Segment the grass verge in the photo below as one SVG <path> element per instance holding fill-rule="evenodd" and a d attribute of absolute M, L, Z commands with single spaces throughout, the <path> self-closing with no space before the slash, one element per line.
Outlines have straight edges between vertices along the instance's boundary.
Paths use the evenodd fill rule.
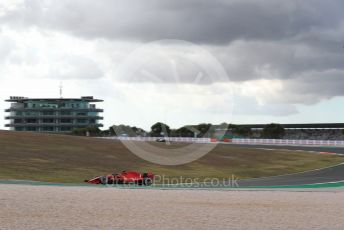
<path fill-rule="evenodd" d="M 61 135 L 20 132 L 0 131 L 0 179 L 36 180 L 38 181 L 72 183 L 82 183 L 84 179 L 99 175 L 117 171 L 127 170 L 148 171 L 170 178 L 200 178 L 198 179 L 213 177 L 221 179 L 230 178 L 233 174 L 239 179 L 266 176 L 271 176 L 298 172 L 335 165 L 344 161 L 344 156 L 336 156 L 278 150 L 272 151 L 240 147 L 233 145 L 219 145 L 202 158 L 188 164 L 175 166 L 164 166 L 150 163 L 134 155 L 119 141 Z M 177 149 L 185 146 L 185 144 L 173 143 L 169 147 L 164 143 L 150 143 L 158 147 L 168 149 Z"/>

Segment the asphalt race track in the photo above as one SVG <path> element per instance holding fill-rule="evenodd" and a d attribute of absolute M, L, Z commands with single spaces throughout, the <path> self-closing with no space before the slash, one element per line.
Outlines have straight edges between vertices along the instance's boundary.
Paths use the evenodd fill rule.
<path fill-rule="evenodd" d="M 327 187 L 325 188 L 334 187 L 344 187 L 344 162 L 342 164 L 326 168 L 313 170 L 301 173 L 297 173 L 278 176 L 266 177 L 251 179 L 237 180 L 235 185 L 231 182 L 226 181 L 215 185 L 210 183 L 189 184 L 167 185 L 162 186 L 164 187 L 171 188 L 186 188 L 195 189 L 199 188 L 204 189 L 215 189 L 217 188 L 222 189 L 231 188 L 229 189 L 252 188 L 287 188 L 314 188 Z M 160 186 L 154 186 L 152 187 L 160 188 Z"/>
<path fill-rule="evenodd" d="M 302 173 L 298 173 L 278 176 L 253 179 L 241 180 L 238 181 L 238 185 L 241 187 L 260 186 L 274 186 L 297 185 L 313 184 L 322 183 L 326 183 L 344 181 L 344 163 L 339 165 L 322 169 L 315 170 L 309 171 Z M 251 148 L 281 149 L 309 151 L 329 153 L 344 154 L 344 147 L 332 147 L 310 146 L 297 146 L 275 145 L 237 145 L 242 147 Z"/>
<path fill-rule="evenodd" d="M 302 173 L 297 173 L 288 175 L 262 178 L 243 180 L 239 180 L 237 184 L 241 187 L 258 186 L 268 186 L 303 185 L 307 184 L 326 183 L 344 181 L 344 164 L 343 164 L 323 169 L 310 171 Z"/>
<path fill-rule="evenodd" d="M 259 145 L 251 144 L 253 145 L 247 144 L 235 144 L 235 146 L 238 146 L 248 148 L 254 148 L 263 149 L 261 148 L 268 149 L 281 149 L 306 151 L 323 152 L 328 152 L 332 153 L 343 154 L 344 156 L 344 145 L 343 147 L 339 147 L 321 146 L 300 146 L 280 145 Z"/>
<path fill-rule="evenodd" d="M 256 178 L 251 179 L 237 180 L 237 188 L 260 187 L 297 186 L 311 185 L 318 184 L 323 184 L 326 186 L 330 183 L 336 183 L 341 185 L 339 186 L 344 186 L 344 162 L 341 164 L 321 169 L 318 169 L 305 172 L 276 176 Z M 305 151 L 328 154 L 335 154 L 344 155 L 344 147 L 314 146 L 300 146 L 278 145 L 257 145 L 235 144 L 235 146 L 250 148 L 271 150 L 278 149 L 282 149 L 290 151 Z M 224 188 L 228 187 L 229 184 L 234 185 L 228 182 L 224 182 L 226 183 L 221 183 L 217 186 L 209 183 L 193 184 L 187 184 L 176 186 L 177 187 L 202 188 L 216 188 L 214 187 Z"/>

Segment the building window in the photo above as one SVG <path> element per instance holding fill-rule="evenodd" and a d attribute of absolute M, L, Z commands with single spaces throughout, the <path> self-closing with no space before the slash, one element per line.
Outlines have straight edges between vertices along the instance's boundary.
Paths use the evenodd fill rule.
<path fill-rule="evenodd" d="M 72 119 L 61 119 L 60 122 L 63 123 L 72 123 Z"/>
<path fill-rule="evenodd" d="M 87 121 L 86 119 L 77 119 L 77 123 L 85 124 Z"/>
<path fill-rule="evenodd" d="M 39 107 L 44 108 L 58 108 L 58 105 L 57 104 L 47 103 L 46 103 L 39 104 Z"/>
<path fill-rule="evenodd" d="M 43 119 L 42 122 L 45 123 L 54 123 L 54 119 Z"/>
<path fill-rule="evenodd" d="M 43 111 L 42 114 L 44 116 L 50 116 L 55 115 L 53 111 Z"/>
<path fill-rule="evenodd" d="M 42 131 L 50 131 L 50 132 L 54 131 L 54 127 L 44 127 L 43 126 Z"/>
<path fill-rule="evenodd" d="M 67 132 L 72 130 L 72 127 L 61 127 L 60 130 L 64 132 Z"/>
<path fill-rule="evenodd" d="M 61 111 L 61 115 L 64 116 L 68 115 L 72 115 L 72 112 L 70 111 Z"/>
<path fill-rule="evenodd" d="M 28 116 L 36 116 L 39 114 L 36 112 L 25 112 L 25 114 L 23 115 Z"/>
<path fill-rule="evenodd" d="M 15 124 L 22 123 L 22 119 L 14 119 L 14 122 Z"/>
<path fill-rule="evenodd" d="M 88 116 L 98 116 L 98 112 L 88 112 Z"/>
<path fill-rule="evenodd" d="M 80 112 L 76 114 L 79 116 L 87 116 L 87 113 L 85 112 Z"/>

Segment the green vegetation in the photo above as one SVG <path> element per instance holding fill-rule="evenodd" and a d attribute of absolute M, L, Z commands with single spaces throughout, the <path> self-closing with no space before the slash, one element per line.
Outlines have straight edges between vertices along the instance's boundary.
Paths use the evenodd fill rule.
<path fill-rule="evenodd" d="M 285 133 L 285 130 L 283 126 L 279 124 L 273 123 L 266 125 L 263 130 L 262 135 L 264 138 L 268 138 L 279 139 L 283 137 Z"/>
<path fill-rule="evenodd" d="M 103 131 L 103 134 L 106 136 L 121 136 L 123 135 L 131 137 L 141 136 L 145 136 L 146 135 L 146 131 L 142 129 L 135 126 L 131 127 L 131 126 L 120 124 L 122 125 L 114 125 L 109 128 L 109 130 Z"/>
<path fill-rule="evenodd" d="M 67 182 L 82 183 L 84 179 L 115 171 L 127 170 L 150 171 L 160 175 L 164 174 L 167 177 L 179 177 L 204 178 L 208 177 L 229 178 L 233 173 L 236 177 L 243 178 L 269 176 L 302 171 L 329 166 L 343 162 L 344 157 L 278 150 L 274 151 L 268 151 L 261 149 L 244 148 L 233 145 L 219 145 L 209 153 L 198 160 L 188 164 L 176 166 L 161 166 L 143 160 L 133 154 L 119 141 L 77 136 L 4 131 L 0 131 L 0 179 L 19 179 L 56 182 Z M 170 144 L 153 142 L 149 144 L 163 148 L 170 149 L 180 148 L 189 144 L 183 143 L 174 143 Z M 198 145 L 191 146 L 200 147 Z"/>
<path fill-rule="evenodd" d="M 158 137 L 166 135 L 170 136 L 171 131 L 169 126 L 163 123 L 159 122 L 155 123 L 151 128 L 150 136 L 151 135 L 153 137 Z"/>
<path fill-rule="evenodd" d="M 176 130 L 172 130 L 171 136 L 174 137 L 194 137 L 194 135 L 195 135 L 193 131 L 191 131 L 190 127 L 185 126 L 183 127 L 182 127 Z"/>
<path fill-rule="evenodd" d="M 251 128 L 247 127 L 242 127 L 237 125 L 231 124 L 228 125 L 227 135 L 229 134 L 231 138 L 234 137 L 247 138 L 251 136 L 252 135 L 252 131 Z"/>
<path fill-rule="evenodd" d="M 175 137 L 210 137 L 214 136 L 215 131 L 215 127 L 222 127 L 221 125 L 219 126 L 218 125 L 214 126 L 212 124 L 208 123 L 200 123 L 202 124 L 194 125 L 184 126 L 180 128 L 176 129 L 172 129 L 171 132 L 170 136 Z M 227 126 L 224 127 L 227 128 Z"/>
<path fill-rule="evenodd" d="M 99 136 L 101 134 L 101 130 L 97 127 L 87 127 L 85 128 L 77 128 L 72 130 L 72 135 L 85 136 Z"/>

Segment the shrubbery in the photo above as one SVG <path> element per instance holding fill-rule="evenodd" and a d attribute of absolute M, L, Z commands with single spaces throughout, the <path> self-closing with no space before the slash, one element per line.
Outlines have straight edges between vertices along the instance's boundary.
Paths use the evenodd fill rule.
<path fill-rule="evenodd" d="M 87 136 L 89 134 L 91 136 L 100 136 L 102 132 L 98 127 L 88 127 L 84 128 L 77 128 L 72 130 L 72 134 L 74 135 L 83 136 Z"/>
<path fill-rule="evenodd" d="M 262 133 L 262 137 L 266 138 L 279 139 L 283 138 L 283 137 L 285 134 L 285 130 L 283 126 L 279 124 L 273 123 L 272 123 L 265 126 Z"/>

